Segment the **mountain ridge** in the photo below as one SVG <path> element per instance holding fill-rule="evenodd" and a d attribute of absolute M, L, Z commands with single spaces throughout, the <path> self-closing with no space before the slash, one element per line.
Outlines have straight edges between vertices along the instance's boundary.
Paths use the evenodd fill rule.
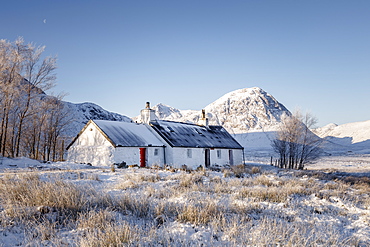
<path fill-rule="evenodd" d="M 99 120 L 124 121 L 122 122 L 132 122 L 132 119 L 126 116 L 103 109 L 102 107 L 94 103 L 89 102 L 79 103 L 74 103 L 65 101 L 61 101 L 63 105 L 65 111 L 73 116 L 71 120 L 70 126 L 66 134 L 71 137 L 75 137 L 81 130 L 90 119 Z"/>
<path fill-rule="evenodd" d="M 365 121 L 353 122 L 339 125 L 332 123 L 322 127 L 314 129 L 313 132 L 322 138 L 333 143 L 340 145 L 360 147 L 368 148 L 370 151 L 370 119 Z"/>
<path fill-rule="evenodd" d="M 204 107 L 210 125 L 220 125 L 232 133 L 246 133 L 250 131 L 267 130 L 275 130 L 283 115 L 291 115 L 290 111 L 282 104 L 275 99 L 274 97 L 258 87 L 254 87 L 235 90 L 224 95 L 218 99 Z M 158 119 L 184 122 L 197 123 L 200 119 L 201 115 L 201 111 L 191 110 L 180 110 L 164 104 L 160 103 L 152 107 L 155 111 Z M 140 122 L 140 115 L 132 119 Z"/>

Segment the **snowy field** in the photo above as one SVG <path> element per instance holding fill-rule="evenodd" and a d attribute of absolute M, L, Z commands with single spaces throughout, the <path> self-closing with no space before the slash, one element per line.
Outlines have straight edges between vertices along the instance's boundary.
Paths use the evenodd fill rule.
<path fill-rule="evenodd" d="M 370 246 L 370 180 L 368 176 L 370 164 L 370 155 L 362 154 L 350 154 L 342 156 L 327 156 L 308 166 L 308 171 L 291 171 L 281 170 L 261 162 L 263 155 L 269 164 L 267 153 L 261 152 L 259 156 L 245 167 L 240 166 L 219 172 L 213 171 L 201 171 L 189 173 L 185 171 L 161 170 L 141 168 L 117 169 L 113 171 L 108 167 L 93 167 L 85 165 L 60 162 L 49 164 L 23 158 L 15 159 L 1 159 L 0 164 L 0 246 Z"/>
<path fill-rule="evenodd" d="M 342 172 L 354 174 L 358 174 L 367 173 L 370 177 L 370 154 L 362 152 L 350 152 L 344 153 L 342 152 L 338 154 L 325 155 L 320 158 L 312 163 L 305 165 L 305 169 L 310 170 L 318 170 L 328 172 Z M 272 152 L 269 150 L 259 150 L 257 151 L 253 151 L 247 152 L 245 157 L 246 163 L 270 164 L 271 160 Z M 274 164 L 274 158 L 273 161 Z"/>

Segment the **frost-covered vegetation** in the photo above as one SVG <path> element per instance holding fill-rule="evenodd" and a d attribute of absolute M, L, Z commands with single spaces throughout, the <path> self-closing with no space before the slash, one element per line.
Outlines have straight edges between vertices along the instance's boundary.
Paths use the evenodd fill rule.
<path fill-rule="evenodd" d="M 206 170 L 189 172 L 183 171 L 147 169 L 116 169 L 114 173 L 108 168 L 61 170 L 55 167 L 68 164 L 56 163 L 45 166 L 38 171 L 28 171 L 24 169 L 2 172 L 0 180 L 0 245 L 7 246 L 201 246 L 368 246 L 370 242 L 370 179 L 366 177 L 357 177 L 334 173 L 326 173 L 318 171 L 289 171 L 262 165 L 237 166 L 218 172 Z"/>
<path fill-rule="evenodd" d="M 26 44 L 22 38 L 18 38 L 15 42 L 11 42 L 4 40 L 0 40 L 0 149 L 0 155 L 4 157 L 20 157 L 24 156 L 36 159 L 51 160 L 59 160 L 63 159 L 64 147 L 64 142 L 69 139 L 63 134 L 71 118 L 68 112 L 63 107 L 61 103 L 61 95 L 57 96 L 46 96 L 45 91 L 50 89 L 55 85 L 56 77 L 56 57 L 44 57 L 43 54 L 45 47 L 41 46 L 36 46 L 31 43 Z"/>

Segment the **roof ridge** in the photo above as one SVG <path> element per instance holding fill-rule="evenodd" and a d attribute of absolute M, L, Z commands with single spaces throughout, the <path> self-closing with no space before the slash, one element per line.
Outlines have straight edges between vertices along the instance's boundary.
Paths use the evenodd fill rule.
<path fill-rule="evenodd" d="M 155 120 L 150 122 L 166 122 L 173 123 L 184 124 L 189 125 L 202 127 L 206 127 L 207 126 L 197 124 L 195 123 L 182 122 L 167 120 Z M 210 125 L 207 127 L 222 127 L 223 129 L 223 126 L 219 125 Z"/>

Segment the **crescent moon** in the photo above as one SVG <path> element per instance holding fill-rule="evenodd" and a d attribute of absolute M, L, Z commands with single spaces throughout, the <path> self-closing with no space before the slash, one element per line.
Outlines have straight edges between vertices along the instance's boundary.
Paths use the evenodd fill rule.
<path fill-rule="evenodd" d="M 46 23 L 46 19 L 44 19 L 43 21 L 44 25 Z"/>

